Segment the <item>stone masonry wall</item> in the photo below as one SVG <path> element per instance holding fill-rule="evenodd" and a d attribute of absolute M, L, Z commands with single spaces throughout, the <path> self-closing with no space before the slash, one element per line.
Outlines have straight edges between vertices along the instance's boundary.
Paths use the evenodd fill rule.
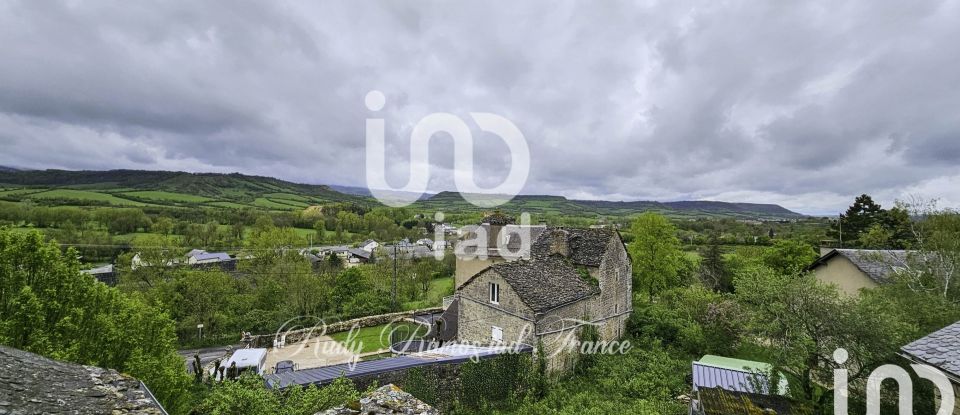
<path fill-rule="evenodd" d="M 458 323 L 459 328 L 458 341 L 475 342 L 486 345 L 492 341 L 492 326 L 503 328 L 503 341 L 509 343 L 518 341 L 523 343 L 532 345 L 533 313 L 521 300 L 514 290 L 494 270 L 489 270 L 477 276 L 474 282 L 464 287 L 459 293 L 460 299 Z M 489 285 L 492 282 L 499 284 L 500 289 L 499 304 L 492 304 L 489 300 Z"/>
<path fill-rule="evenodd" d="M 364 390 L 372 386 L 377 386 L 389 384 L 394 384 L 419 399 L 438 408 L 445 413 L 457 399 L 456 393 L 460 390 L 461 386 L 459 378 L 460 367 L 464 362 L 439 365 L 425 366 L 409 369 L 405 369 L 354 378 L 352 380 L 359 390 Z"/>
<path fill-rule="evenodd" d="M 543 346 L 544 356 L 547 360 L 547 368 L 549 372 L 563 372 L 571 368 L 576 358 L 577 353 L 576 342 L 579 338 L 580 328 L 585 321 L 593 321 L 600 306 L 600 298 L 597 296 L 551 310 L 537 320 L 536 329 L 539 339 Z"/>
<path fill-rule="evenodd" d="M 600 307 L 591 318 L 595 319 L 603 318 L 607 320 L 600 330 L 601 339 L 608 341 L 620 338 L 625 330 L 625 325 L 632 307 L 632 265 L 620 238 L 611 238 L 605 255 L 595 275 L 600 282 L 601 296 Z"/>

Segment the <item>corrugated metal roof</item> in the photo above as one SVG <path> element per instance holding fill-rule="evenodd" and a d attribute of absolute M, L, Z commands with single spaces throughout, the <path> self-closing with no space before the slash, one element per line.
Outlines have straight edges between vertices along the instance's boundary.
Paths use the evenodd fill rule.
<path fill-rule="evenodd" d="M 114 267 L 111 263 L 103 266 L 86 270 L 81 270 L 81 272 L 92 275 L 110 273 L 114 272 Z"/>
<path fill-rule="evenodd" d="M 694 391 L 704 388 L 719 388 L 730 391 L 761 394 L 772 394 L 769 385 L 769 371 L 770 365 L 764 363 L 740 360 L 707 355 L 699 362 L 693 362 L 693 385 Z M 777 390 L 773 394 L 781 394 L 786 393 L 788 385 L 786 380 L 781 378 Z"/>
<path fill-rule="evenodd" d="M 465 362 L 475 356 L 481 359 L 489 358 L 513 350 L 507 347 L 480 347 L 457 345 L 450 345 L 425 352 L 404 356 L 368 361 L 341 364 L 269 375 L 263 376 L 269 388 L 284 388 L 295 385 L 321 385 L 329 383 L 342 376 L 352 378 L 424 366 Z M 528 354 L 533 349 L 525 345 L 520 351 Z"/>
<path fill-rule="evenodd" d="M 206 261 L 213 260 L 224 261 L 228 261 L 232 258 L 226 253 L 203 253 L 201 254 L 194 255 L 195 261 Z"/>

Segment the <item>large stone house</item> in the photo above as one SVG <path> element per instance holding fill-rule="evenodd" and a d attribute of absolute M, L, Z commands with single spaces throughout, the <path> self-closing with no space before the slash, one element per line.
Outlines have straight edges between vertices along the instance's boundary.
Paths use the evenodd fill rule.
<path fill-rule="evenodd" d="M 631 262 L 619 233 L 612 229 L 543 228 L 531 246 L 528 259 L 496 260 L 457 285 L 458 313 L 458 341 L 485 344 L 511 344 L 515 342 L 534 347 L 541 345 L 551 371 L 565 370 L 573 363 L 576 351 L 570 347 L 587 324 L 595 326 L 601 340 L 608 342 L 622 337 L 632 306 L 631 285 Z"/>
<path fill-rule="evenodd" d="M 821 282 L 837 286 L 843 292 L 852 296 L 858 295 L 860 289 L 867 289 L 876 287 L 889 281 L 899 268 L 907 265 L 909 251 L 897 250 L 832 249 L 806 268 Z"/>

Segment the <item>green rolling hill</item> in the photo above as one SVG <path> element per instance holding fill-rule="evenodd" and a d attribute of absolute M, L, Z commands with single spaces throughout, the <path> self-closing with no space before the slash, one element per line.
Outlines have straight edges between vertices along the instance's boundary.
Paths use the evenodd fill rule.
<path fill-rule="evenodd" d="M 301 210 L 309 206 L 341 202 L 372 206 L 379 204 L 359 188 L 294 183 L 274 178 L 239 174 L 199 173 L 129 170 L 89 171 L 0 169 L 0 200 L 16 202 L 30 201 L 46 205 L 170 206 L 198 206 L 214 208 L 250 208 L 270 210 Z M 655 211 L 676 218 L 721 217 L 740 219 L 778 220 L 800 218 L 804 216 L 777 205 L 704 201 L 680 201 L 676 202 L 573 200 L 560 196 L 538 195 L 519 195 L 500 208 L 505 211 L 585 217 L 610 216 L 625 217 L 648 211 Z M 487 210 L 469 204 L 457 192 L 442 192 L 424 198 L 414 204 L 415 209 L 430 211 L 461 212 L 480 212 Z"/>

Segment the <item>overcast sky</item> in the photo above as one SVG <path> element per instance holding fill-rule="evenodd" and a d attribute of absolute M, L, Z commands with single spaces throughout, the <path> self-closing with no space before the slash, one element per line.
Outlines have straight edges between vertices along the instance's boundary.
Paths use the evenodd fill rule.
<path fill-rule="evenodd" d="M 482 185 L 495 185 L 510 166 L 506 146 L 494 136 L 480 134 L 468 113 L 493 112 L 512 120 L 525 135 L 531 151 L 530 177 L 523 193 L 620 200 L 701 199 L 776 203 L 804 213 L 833 213 L 849 205 L 856 194 L 869 193 L 885 204 L 910 195 L 941 198 L 942 204 L 960 207 L 960 1 L 722 1 L 602 2 L 174 1 L 0 1 L 0 165 L 36 168 L 95 169 L 124 168 L 248 173 L 319 184 L 365 185 L 365 118 L 386 119 L 390 181 L 395 187 L 405 183 L 411 127 L 431 112 L 448 112 L 462 116 L 476 131 L 476 161 Z M 453 140 L 439 137 L 431 148 L 431 190 L 452 190 Z M 383 90 L 387 102 L 380 112 L 368 111 L 363 99 L 370 90 Z"/>

